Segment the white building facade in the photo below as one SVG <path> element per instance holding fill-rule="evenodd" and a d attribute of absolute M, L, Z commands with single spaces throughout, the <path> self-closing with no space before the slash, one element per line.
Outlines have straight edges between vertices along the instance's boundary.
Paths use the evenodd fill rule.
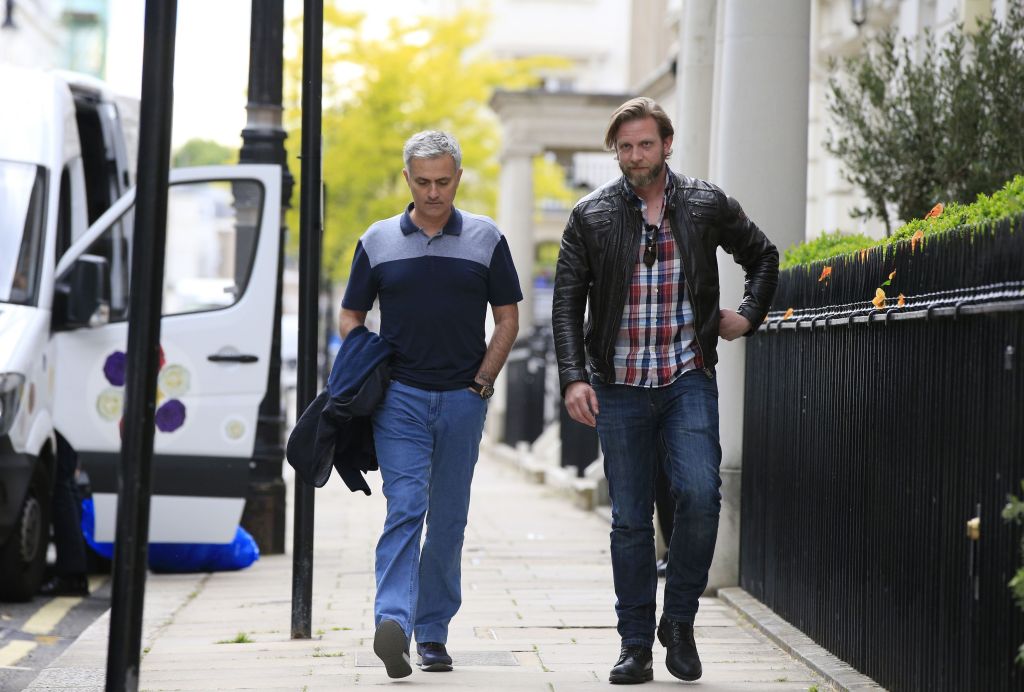
<path fill-rule="evenodd" d="M 64 29 L 60 21 L 64 3 L 59 0 L 16 0 L 11 3 L 0 4 L 0 63 L 25 67 L 54 68 L 62 66 L 63 54 Z"/>
<path fill-rule="evenodd" d="M 578 72 L 561 78 L 571 92 L 497 93 L 492 104 L 505 126 L 499 222 L 509 239 L 521 276 L 531 276 L 536 245 L 558 236 L 559 228 L 528 212 L 533 195 L 528 163 L 533 156 L 553 153 L 563 162 L 582 152 L 601 152 L 604 126 L 612 110 L 629 96 L 646 95 L 658 101 L 672 117 L 676 128 L 672 166 L 687 174 L 712 180 L 737 199 L 781 250 L 832 229 L 882 236 L 882 223 L 851 218 L 849 210 L 864 203 L 861 194 L 843 179 L 841 163 L 828 154 L 825 144 L 829 124 L 826 97 L 829 59 L 856 54 L 870 37 L 889 28 L 910 39 L 928 30 L 939 36 L 961 22 L 969 29 L 987 17 L 1005 18 L 1010 0 L 631 0 L 625 19 L 619 9 L 628 3 L 607 3 L 596 0 L 509 0 L 491 3 L 497 19 L 493 47 L 508 46 L 518 56 L 540 53 L 560 54 L 558 40 L 573 46 L 567 52 Z M 743 436 L 744 343 L 720 343 L 719 383 L 723 456 L 723 508 L 718 547 L 708 589 L 737 584 Z M 736 306 L 742 297 L 742 272 L 724 253 L 719 255 L 723 306 Z M 623 45 L 629 47 L 625 64 L 612 65 Z"/>

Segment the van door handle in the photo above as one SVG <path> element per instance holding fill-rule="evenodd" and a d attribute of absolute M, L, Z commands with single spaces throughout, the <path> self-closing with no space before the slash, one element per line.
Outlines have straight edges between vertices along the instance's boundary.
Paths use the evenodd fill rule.
<path fill-rule="evenodd" d="M 258 361 L 258 357 L 256 355 L 246 354 L 212 354 L 208 356 L 208 361 L 215 362 L 254 363 Z"/>

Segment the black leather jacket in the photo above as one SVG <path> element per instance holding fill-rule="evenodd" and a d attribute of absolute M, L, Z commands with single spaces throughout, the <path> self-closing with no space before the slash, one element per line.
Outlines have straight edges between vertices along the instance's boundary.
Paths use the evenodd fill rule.
<path fill-rule="evenodd" d="M 555 279 L 552 322 L 562 393 L 574 381 L 588 381 L 587 365 L 601 382 L 614 383 L 613 352 L 640 244 L 643 222 L 640 211 L 632 202 L 623 177 L 585 196 L 573 209 L 562 238 Z M 747 318 L 756 330 L 767 313 L 778 282 L 778 251 L 761 230 L 746 216 L 738 202 L 707 181 L 676 175 L 675 189 L 664 210 L 682 257 L 683 273 L 694 312 L 695 332 L 706 374 L 713 376 L 717 355 L 720 290 L 716 249 L 722 246 L 745 271 L 744 297 L 736 312 Z M 589 297 L 589 317 L 584 327 L 584 313 Z"/>

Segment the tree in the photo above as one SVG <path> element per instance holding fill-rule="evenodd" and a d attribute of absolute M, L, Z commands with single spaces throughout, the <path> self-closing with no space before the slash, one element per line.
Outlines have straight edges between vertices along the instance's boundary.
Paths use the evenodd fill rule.
<path fill-rule="evenodd" d="M 867 208 L 852 210 L 855 217 L 881 217 L 889 234 L 894 221 L 923 217 L 937 201 L 969 203 L 980 193 L 992 193 L 1024 169 L 1024 22 L 1024 7 L 1011 2 L 1005 23 L 990 20 L 968 35 L 960 25 L 939 41 L 926 32 L 920 41 L 898 40 L 890 30 L 869 42 L 864 53 L 832 65 L 827 98 L 832 124 L 825 147 L 843 162 L 845 179 L 861 189 L 868 201 Z"/>
<path fill-rule="evenodd" d="M 386 37 L 373 39 L 363 30 L 363 14 L 344 12 L 331 5 L 324 7 L 323 178 L 326 187 L 323 261 L 326 271 L 336 278 L 346 277 L 356 240 L 373 221 L 395 215 L 410 201 L 401 173 L 403 144 L 410 135 L 429 128 L 453 131 L 462 146 L 464 171 L 457 203 L 475 212 L 494 215 L 497 188 L 499 132 L 498 123 L 486 104 L 495 88 L 524 88 L 538 83 L 538 69 L 562 64 L 551 58 L 497 60 L 481 53 L 477 47 L 486 29 L 487 15 L 476 11 L 461 11 L 449 17 L 418 17 L 407 21 L 391 20 Z M 287 141 L 293 156 L 300 147 L 299 86 L 301 82 L 301 50 L 285 63 L 291 82 L 287 122 L 291 131 Z M 289 225 L 298 227 L 295 211 Z"/>
<path fill-rule="evenodd" d="M 237 150 L 210 140 L 200 139 L 190 139 L 176 151 L 172 158 L 172 167 L 180 167 L 229 164 L 237 162 L 239 154 Z"/>

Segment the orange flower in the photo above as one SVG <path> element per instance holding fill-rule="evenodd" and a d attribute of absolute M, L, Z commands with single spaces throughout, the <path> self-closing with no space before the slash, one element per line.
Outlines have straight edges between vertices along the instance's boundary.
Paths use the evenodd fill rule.
<path fill-rule="evenodd" d="M 825 266 L 822 270 L 821 274 L 818 280 L 820 282 L 830 277 L 832 270 L 832 266 Z"/>
<path fill-rule="evenodd" d="M 880 288 L 878 288 L 874 297 L 871 302 L 878 309 L 882 309 L 885 307 L 886 299 L 886 295 L 884 291 Z"/>
<path fill-rule="evenodd" d="M 924 218 L 927 219 L 934 218 L 939 216 L 943 213 L 944 209 L 944 205 L 940 202 L 935 205 L 928 213 Z"/>
<path fill-rule="evenodd" d="M 905 297 L 901 292 L 898 296 L 897 303 L 897 307 L 904 307 L 905 303 Z"/>
<path fill-rule="evenodd" d="M 917 243 L 922 240 L 924 236 L 923 231 L 917 230 L 913 235 L 911 239 L 911 245 L 912 253 L 915 251 Z"/>
<path fill-rule="evenodd" d="M 896 274 L 896 270 L 894 270 L 888 275 L 888 279 L 891 281 L 894 277 Z"/>
<path fill-rule="evenodd" d="M 789 319 L 793 316 L 794 312 L 794 308 L 789 308 L 785 313 L 782 319 L 785 320 Z"/>

